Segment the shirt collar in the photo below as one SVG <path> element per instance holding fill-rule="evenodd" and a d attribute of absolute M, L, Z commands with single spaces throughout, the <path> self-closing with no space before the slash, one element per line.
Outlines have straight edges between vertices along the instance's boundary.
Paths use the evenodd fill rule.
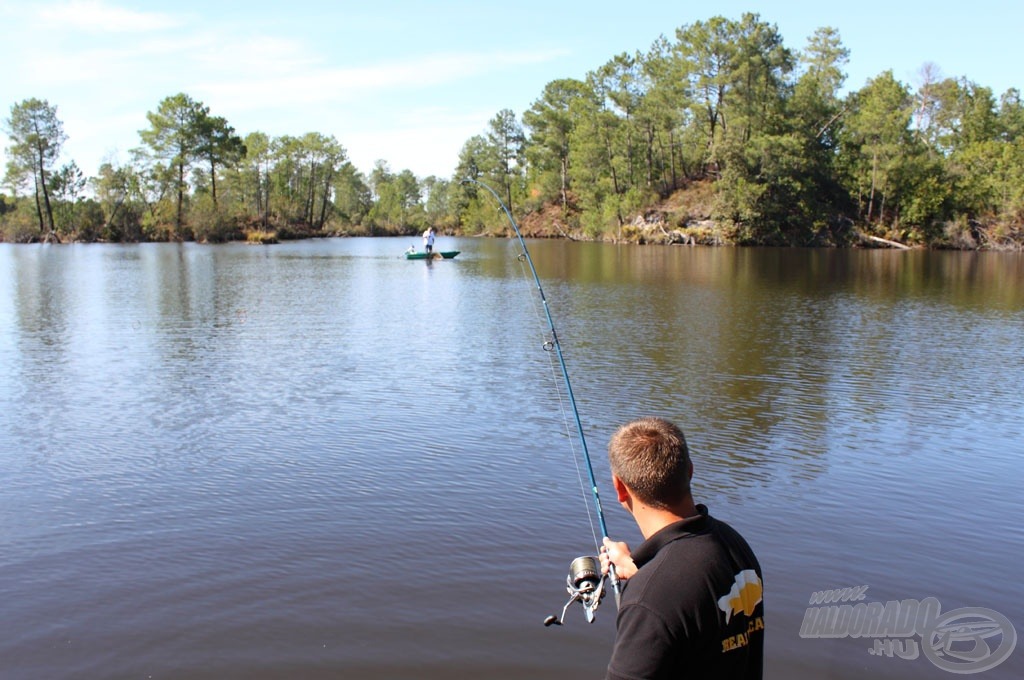
<path fill-rule="evenodd" d="M 702 504 L 697 504 L 698 514 L 667 525 L 658 531 L 642 543 L 633 553 L 632 557 L 638 568 L 652 559 L 661 548 L 676 540 L 705 532 L 710 520 L 707 507 Z"/>

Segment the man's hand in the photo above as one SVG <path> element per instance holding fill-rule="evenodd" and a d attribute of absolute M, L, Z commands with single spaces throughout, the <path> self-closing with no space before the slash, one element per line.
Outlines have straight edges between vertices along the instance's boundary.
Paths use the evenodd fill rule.
<path fill-rule="evenodd" d="M 615 542 L 605 536 L 599 556 L 603 574 L 609 573 L 609 564 L 614 564 L 618 579 L 624 581 L 635 575 L 638 570 L 632 558 L 628 545 L 624 542 Z"/>

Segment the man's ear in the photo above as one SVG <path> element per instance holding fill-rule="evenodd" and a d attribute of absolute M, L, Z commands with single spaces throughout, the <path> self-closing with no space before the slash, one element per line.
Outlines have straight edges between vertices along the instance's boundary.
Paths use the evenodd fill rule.
<path fill-rule="evenodd" d="M 613 472 L 612 477 L 613 486 L 616 492 L 618 501 L 621 503 L 627 503 L 630 499 L 630 494 L 625 484 Z"/>

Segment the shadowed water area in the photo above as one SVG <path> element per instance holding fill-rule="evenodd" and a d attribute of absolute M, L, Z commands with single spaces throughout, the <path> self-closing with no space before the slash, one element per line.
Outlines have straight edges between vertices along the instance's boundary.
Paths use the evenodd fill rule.
<path fill-rule="evenodd" d="M 591 626 L 572 608 L 560 629 L 540 623 L 564 605 L 566 569 L 575 556 L 595 553 L 588 496 L 577 477 L 580 442 L 563 414 L 564 396 L 536 289 L 515 241 L 439 238 L 438 249 L 463 251 L 454 261 L 412 262 L 400 257 L 411 239 L 337 239 L 261 247 L 182 244 L 0 247 L 0 678 L 594 678 L 603 675 L 614 634 L 614 601 L 607 597 Z M 913 660 L 871 651 L 877 637 L 811 635 L 805 620 L 813 592 L 868 585 L 864 602 L 937 599 L 944 612 L 973 606 L 999 612 L 1023 635 L 1024 257 L 1018 254 L 651 247 L 531 240 L 530 246 L 559 334 L 613 538 L 637 544 L 640 534 L 611 491 L 604 446 L 615 427 L 636 415 L 657 414 L 676 421 L 687 431 L 695 466 L 695 496 L 747 537 L 764 567 L 768 678 L 949 678 L 925 653 Z M 980 677 L 1009 679 L 1024 676 L 1024 649 Z"/>

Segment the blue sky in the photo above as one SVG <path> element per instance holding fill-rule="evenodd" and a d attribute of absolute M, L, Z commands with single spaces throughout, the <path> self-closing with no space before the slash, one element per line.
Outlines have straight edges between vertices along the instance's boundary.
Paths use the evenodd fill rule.
<path fill-rule="evenodd" d="M 677 27 L 719 15 L 735 19 L 748 10 L 777 25 L 788 47 L 800 50 L 817 27 L 835 26 L 850 54 L 847 89 L 856 89 L 886 69 L 914 88 L 923 64 L 932 62 L 943 76 L 963 76 L 1000 94 L 1010 87 L 1024 88 L 1023 2 L 993 1 L 916 3 L 868 0 L 838 3 L 785 0 L 701 3 L 683 0 L 470 2 L 458 0 L 263 1 L 0 0 L 0 65 L 0 109 L 5 120 L 13 104 L 34 96 L 55 105 L 69 138 L 63 151 L 89 175 L 106 159 L 124 160 L 162 98 L 184 91 L 226 119 L 243 135 L 257 130 L 276 135 L 316 132 L 335 136 L 361 171 L 368 172 L 380 158 L 395 171 L 409 169 L 419 176 L 452 176 L 462 144 L 472 135 L 486 132 L 488 120 L 505 107 L 521 116 L 552 79 L 583 76 L 621 52 L 646 51 L 660 34 L 673 38 Z"/>

